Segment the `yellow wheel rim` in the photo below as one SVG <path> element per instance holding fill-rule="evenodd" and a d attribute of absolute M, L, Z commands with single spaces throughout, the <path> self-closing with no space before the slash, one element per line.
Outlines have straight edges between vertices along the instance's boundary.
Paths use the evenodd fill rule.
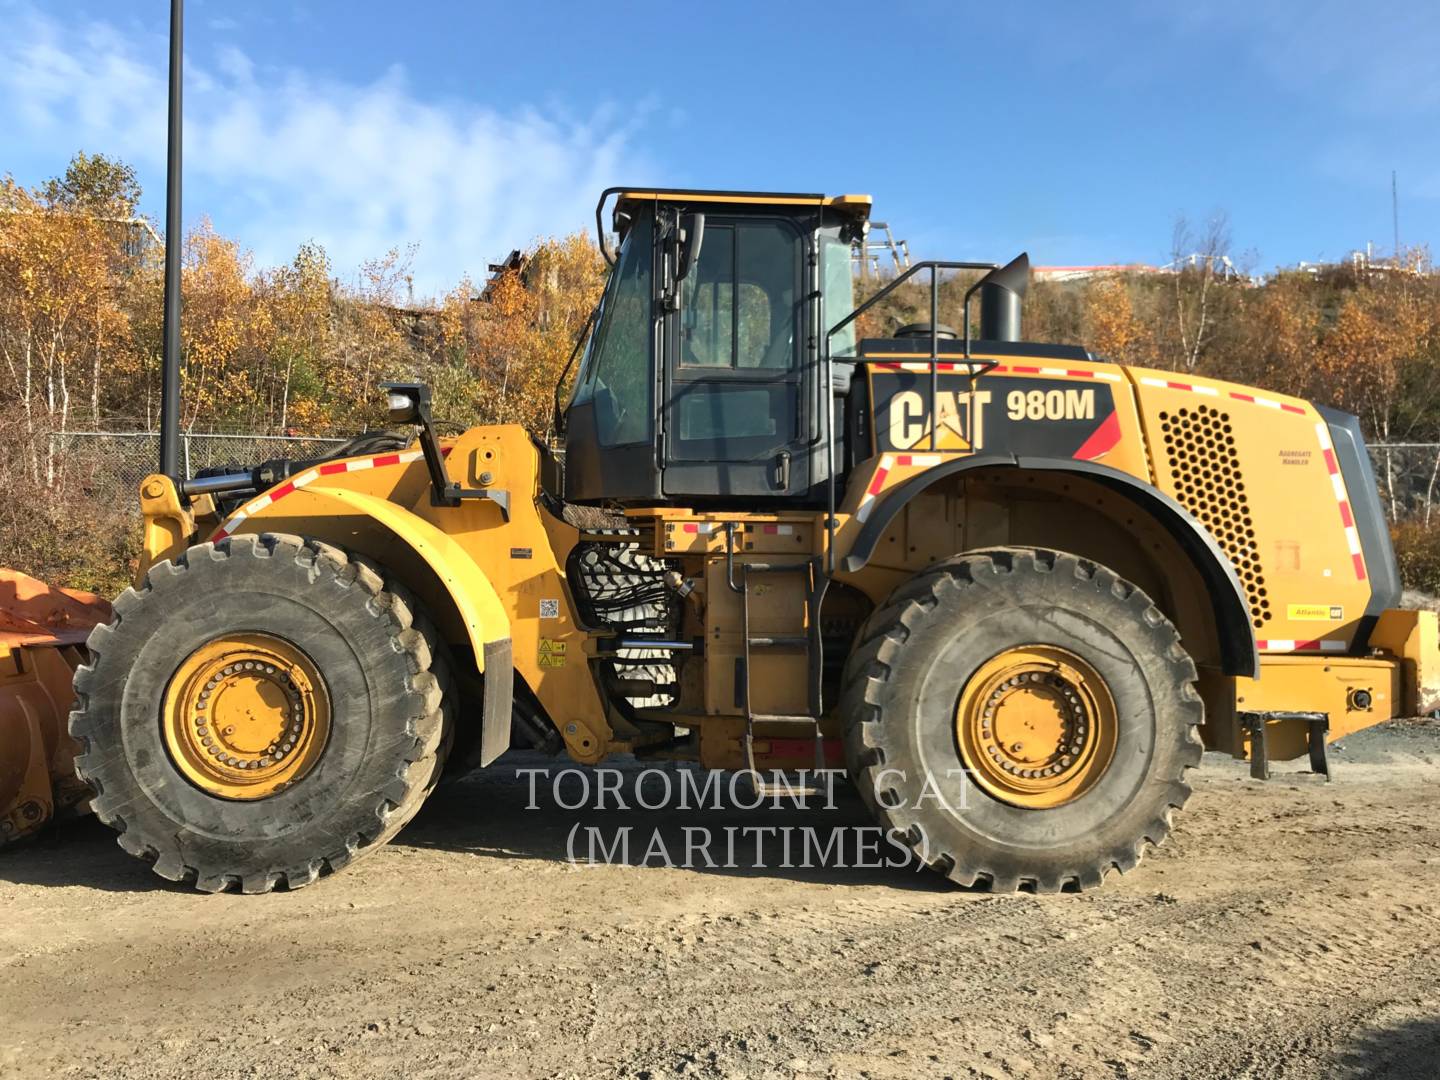
<path fill-rule="evenodd" d="M 180 666 L 166 691 L 162 716 L 163 735 L 172 761 L 191 783 L 214 796 L 236 800 L 255 800 L 271 796 L 307 774 L 323 755 L 331 726 L 331 704 L 327 689 L 313 662 L 296 646 L 280 638 L 262 634 L 234 634 L 214 640 L 194 651 Z"/>
<path fill-rule="evenodd" d="M 976 784 L 999 800 L 1022 808 L 1045 809 L 1060 806 L 1081 796 L 1104 774 L 1114 755 L 1118 726 L 1116 708 L 1108 687 L 1093 667 L 1069 651 L 1046 645 L 1027 645 L 1004 651 L 981 666 L 964 685 L 957 707 L 956 732 L 963 762 Z"/>

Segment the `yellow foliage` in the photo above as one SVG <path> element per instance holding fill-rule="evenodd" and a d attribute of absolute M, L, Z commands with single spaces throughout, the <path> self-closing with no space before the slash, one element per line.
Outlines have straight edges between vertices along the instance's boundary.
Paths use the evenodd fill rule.
<path fill-rule="evenodd" d="M 1149 337 L 1148 330 L 1136 316 L 1129 289 L 1123 279 L 1117 276 L 1107 276 L 1094 281 L 1086 292 L 1086 312 L 1088 328 L 1085 345 L 1099 356 L 1119 362 L 1143 363 Z"/>

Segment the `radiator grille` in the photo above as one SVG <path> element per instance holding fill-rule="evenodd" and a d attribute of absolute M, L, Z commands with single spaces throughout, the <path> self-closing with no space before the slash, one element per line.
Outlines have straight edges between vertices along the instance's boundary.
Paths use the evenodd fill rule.
<path fill-rule="evenodd" d="M 1247 594 L 1254 626 L 1259 629 L 1272 617 L 1262 567 L 1228 413 L 1205 405 L 1159 413 L 1175 498 L 1203 524 L 1230 559 Z"/>

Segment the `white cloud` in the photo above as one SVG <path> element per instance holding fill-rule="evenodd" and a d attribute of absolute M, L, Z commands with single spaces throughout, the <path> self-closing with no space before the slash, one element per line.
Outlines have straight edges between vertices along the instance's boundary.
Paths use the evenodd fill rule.
<path fill-rule="evenodd" d="M 417 292 L 439 291 L 466 272 L 483 277 L 485 263 L 542 235 L 567 232 L 593 222 L 593 200 L 608 183 L 649 172 L 632 142 L 638 119 L 622 121 L 617 110 L 603 107 L 579 120 L 532 108 L 504 111 L 471 102 L 421 100 L 398 66 L 368 85 L 318 80 L 298 71 L 278 71 L 226 44 L 205 67 L 187 56 L 185 162 L 186 221 L 205 213 L 255 252 L 262 265 L 283 262 L 308 238 L 324 243 L 342 276 L 392 247 L 418 242 L 415 270 Z M 0 122 L 26 155 L 58 172 L 76 149 L 104 152 L 134 164 L 147 182 L 147 205 L 158 211 L 162 197 L 165 138 L 166 52 L 164 38 L 99 22 L 70 26 L 27 5 L 7 10 L 7 32 L 0 41 Z"/>
<path fill-rule="evenodd" d="M 1139 9 L 1144 17 L 1171 24 L 1182 33 L 1214 30 L 1226 35 L 1235 50 L 1244 52 L 1282 88 L 1331 101 L 1337 109 L 1364 115 L 1403 116 L 1434 113 L 1440 106 L 1440 68 L 1434 55 L 1440 42 L 1440 7 L 1429 0 L 1383 0 L 1365 5 L 1343 0 L 1210 0 L 1206 4 L 1177 6 L 1143 4 Z"/>

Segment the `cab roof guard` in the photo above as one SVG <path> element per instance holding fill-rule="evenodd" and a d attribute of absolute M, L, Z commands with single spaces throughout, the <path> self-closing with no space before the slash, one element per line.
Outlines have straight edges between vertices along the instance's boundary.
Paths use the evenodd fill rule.
<path fill-rule="evenodd" d="M 615 257 L 606 247 L 603 219 L 604 206 L 612 197 L 616 197 L 616 208 L 626 201 L 656 202 L 670 200 L 713 203 L 746 204 L 780 206 L 813 206 L 830 207 L 847 212 L 862 221 L 868 218 L 872 202 L 871 196 L 852 194 L 829 196 L 818 193 L 766 192 L 713 189 L 664 188 L 639 185 L 624 185 L 606 188 L 601 194 L 596 206 L 597 242 L 602 255 L 610 266 L 615 266 Z"/>

